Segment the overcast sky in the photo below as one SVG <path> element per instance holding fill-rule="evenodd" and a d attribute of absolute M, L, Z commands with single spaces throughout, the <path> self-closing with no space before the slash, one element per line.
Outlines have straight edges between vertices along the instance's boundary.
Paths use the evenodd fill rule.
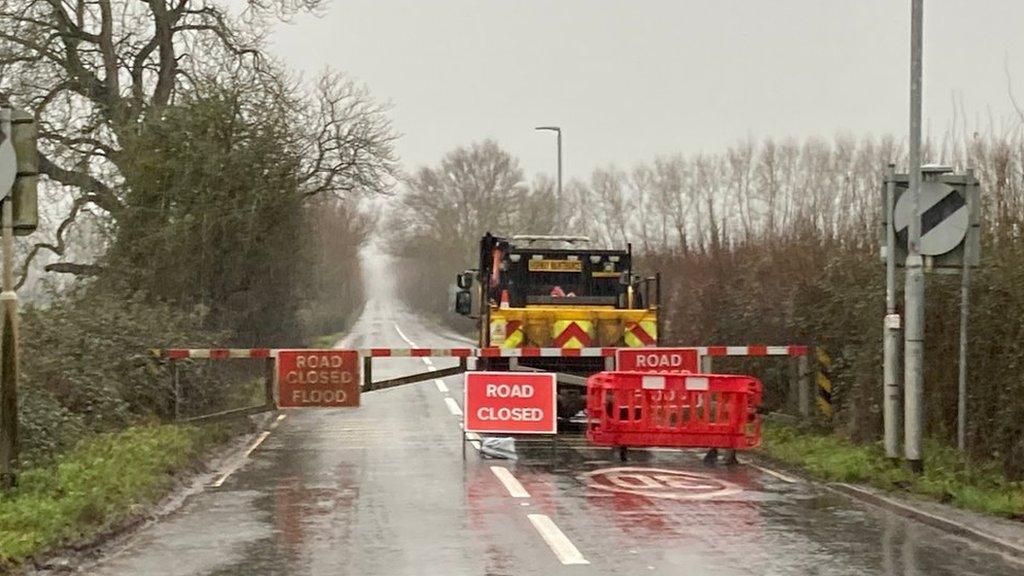
<path fill-rule="evenodd" d="M 394 126 L 403 134 L 397 148 L 407 169 L 437 161 L 447 150 L 489 136 L 520 158 L 528 176 L 544 171 L 554 174 L 554 135 L 533 132 L 534 125 L 555 124 L 563 127 L 566 177 L 587 177 L 595 166 L 612 162 L 624 167 L 667 153 L 717 152 L 744 137 L 827 136 L 840 132 L 906 135 L 908 118 L 909 0 L 335 0 L 321 17 L 304 16 L 276 27 L 270 50 L 310 77 L 329 65 L 366 82 L 376 98 L 392 102 Z M 1012 117 L 1004 65 L 1008 62 L 1019 102 L 1024 103 L 1024 0 L 925 0 L 925 119 L 935 133 L 945 129 L 952 115 L 954 97 L 961 99 L 972 124 L 1005 123 Z"/>

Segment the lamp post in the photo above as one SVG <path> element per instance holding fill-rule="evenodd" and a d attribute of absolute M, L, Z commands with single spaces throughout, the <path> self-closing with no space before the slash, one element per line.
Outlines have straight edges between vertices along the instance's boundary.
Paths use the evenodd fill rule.
<path fill-rule="evenodd" d="M 562 132 L 560 127 L 556 126 L 542 126 L 534 128 L 539 131 L 554 131 L 557 135 L 557 187 L 554 217 L 555 225 L 559 226 L 559 219 L 560 205 L 562 194 Z"/>
<path fill-rule="evenodd" d="M 920 473 L 923 469 L 922 438 L 924 403 L 923 382 L 924 360 L 924 292 L 923 259 L 920 251 L 921 233 L 920 193 L 921 187 L 921 162 L 920 155 L 921 143 L 923 0 L 911 0 L 911 54 L 909 160 L 909 192 L 912 203 L 906 264 L 905 305 L 904 424 L 905 432 L 904 449 L 906 461 L 913 472 Z"/>

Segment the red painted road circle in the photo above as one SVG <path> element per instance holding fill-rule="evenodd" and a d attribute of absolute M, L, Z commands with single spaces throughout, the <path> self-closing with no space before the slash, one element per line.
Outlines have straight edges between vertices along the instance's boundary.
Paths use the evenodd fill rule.
<path fill-rule="evenodd" d="M 742 488 L 730 482 L 705 474 L 675 470 L 641 467 L 617 467 L 592 471 L 581 476 L 590 488 L 602 491 L 637 495 L 652 498 L 683 500 L 704 500 L 729 496 L 742 492 Z"/>

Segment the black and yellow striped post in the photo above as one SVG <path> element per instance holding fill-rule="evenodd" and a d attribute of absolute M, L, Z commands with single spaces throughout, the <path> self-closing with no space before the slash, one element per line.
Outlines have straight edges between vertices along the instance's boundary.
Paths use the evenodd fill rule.
<path fill-rule="evenodd" d="M 833 361 L 831 357 L 823 347 L 815 347 L 817 363 L 817 371 L 816 376 L 817 392 L 816 399 L 819 410 L 825 418 L 830 418 L 833 416 L 833 396 L 832 375 Z"/>

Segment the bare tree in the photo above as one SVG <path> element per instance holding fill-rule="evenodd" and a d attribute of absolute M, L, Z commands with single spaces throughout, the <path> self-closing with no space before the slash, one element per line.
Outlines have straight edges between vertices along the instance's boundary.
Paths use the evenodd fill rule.
<path fill-rule="evenodd" d="M 41 130 L 41 171 L 70 195 L 53 240 L 37 243 L 29 256 L 45 251 L 65 256 L 69 229 L 82 213 L 97 213 L 114 224 L 130 203 L 127 192 L 132 186 L 126 166 L 132 161 L 131 141 L 183 93 L 195 94 L 227 82 L 277 96 L 281 106 L 290 108 L 296 125 L 292 135 L 304 156 L 298 179 L 304 194 L 345 193 L 356 190 L 385 191 L 395 161 L 390 147 L 395 136 L 381 110 L 360 87 L 338 75 L 327 74 L 319 82 L 312 104 L 302 96 L 300 87 L 260 53 L 269 21 L 320 8 L 322 0 L 250 0 L 243 16 L 235 19 L 221 3 L 209 0 L 0 0 L 0 95 L 34 112 Z M 65 262 L 48 265 L 49 270 L 82 274 L 95 273 L 95 265 Z"/>

